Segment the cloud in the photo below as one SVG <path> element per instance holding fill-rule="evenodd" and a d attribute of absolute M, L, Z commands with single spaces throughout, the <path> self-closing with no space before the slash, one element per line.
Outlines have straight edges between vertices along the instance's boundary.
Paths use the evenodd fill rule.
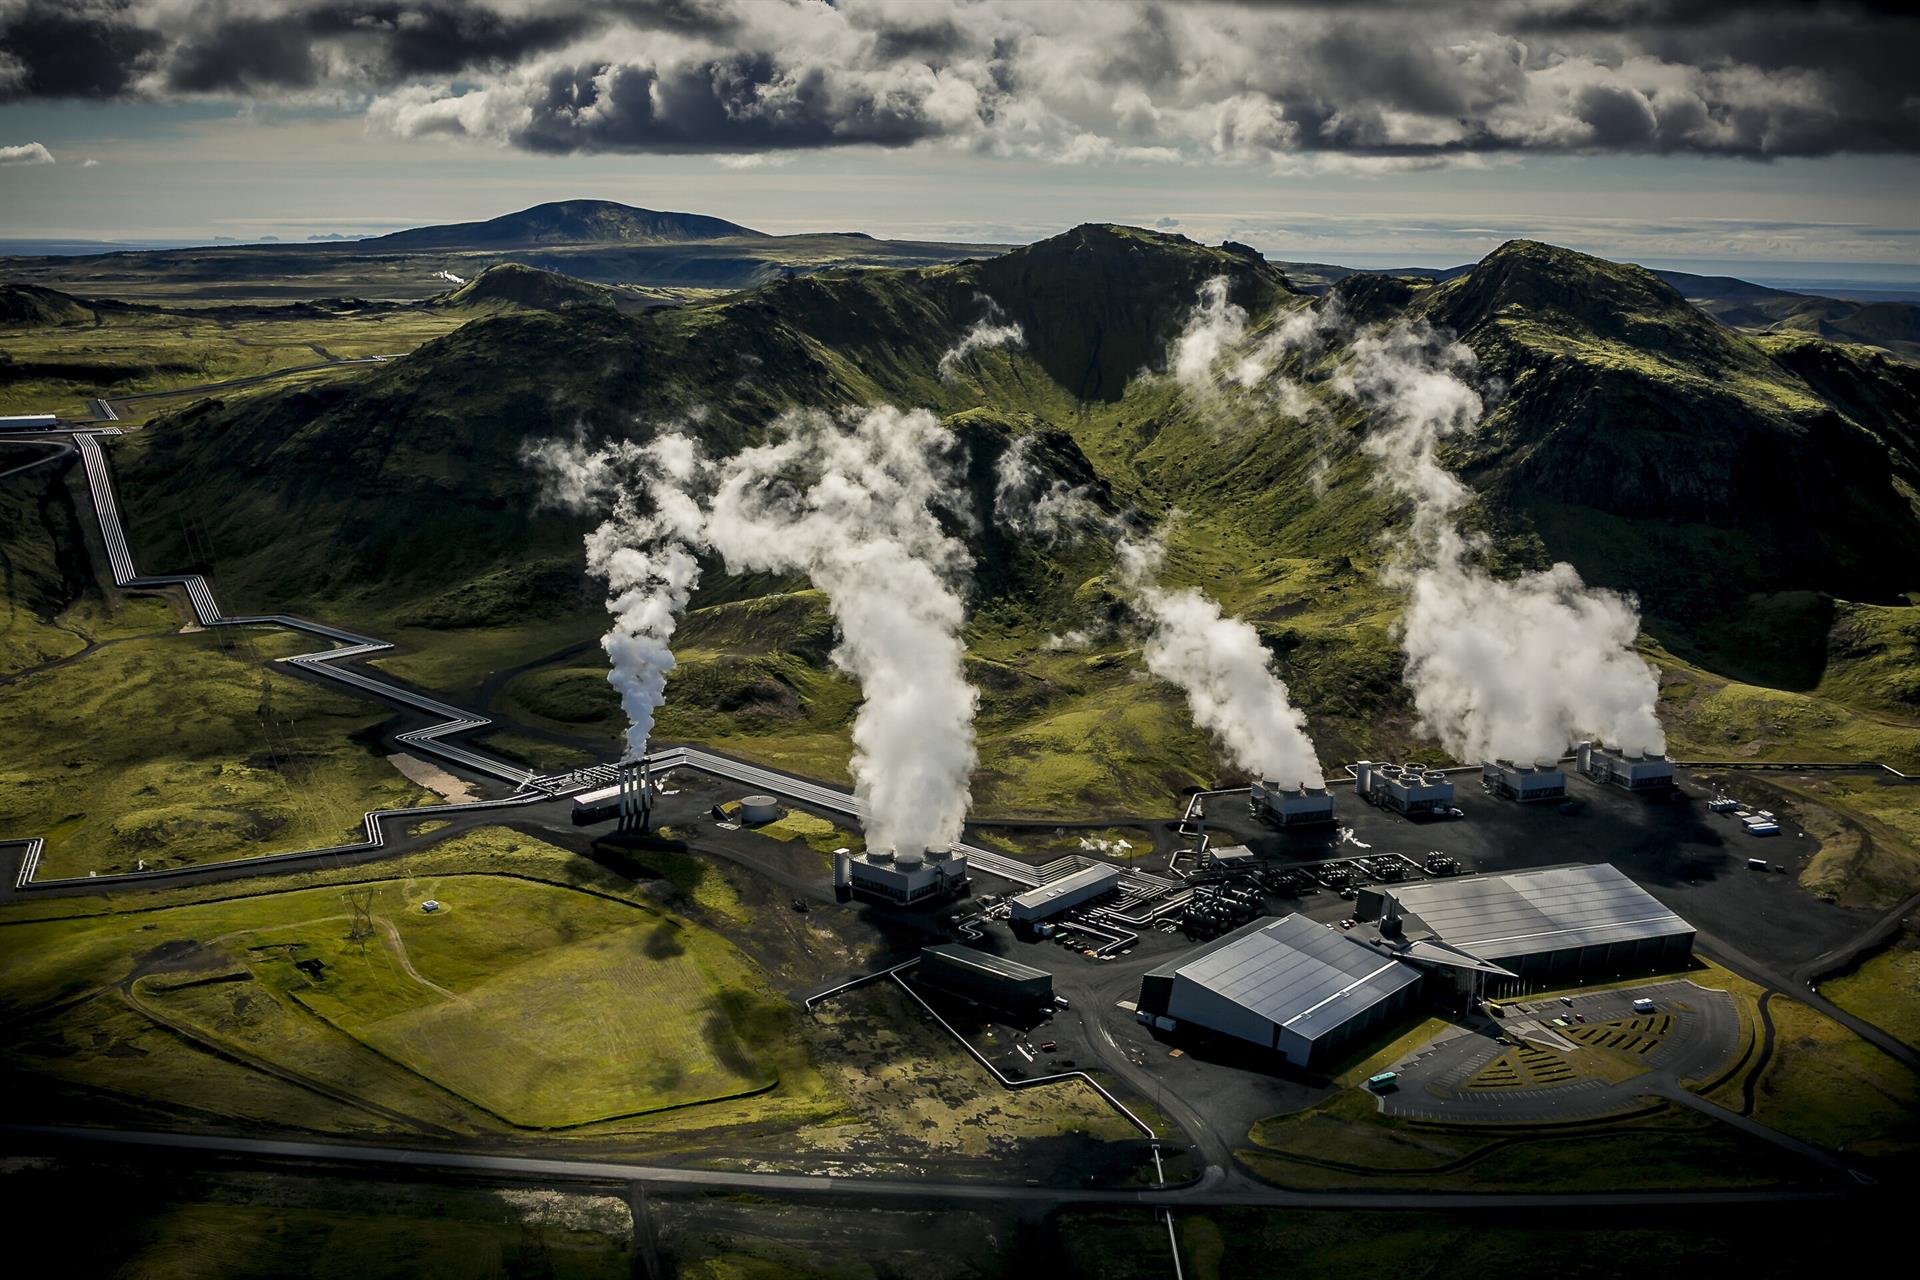
<path fill-rule="evenodd" d="M 0 98 L 233 98 L 366 105 L 375 126 L 405 136 L 473 138 L 539 152 L 762 154 L 845 146 L 937 145 L 1068 163 L 1201 163 L 1267 165 L 1281 172 L 1384 172 L 1534 152 L 1677 152 L 1755 157 L 1920 151 L 1920 100 L 1910 88 L 1920 23 L 1889 6 L 1773 0 L 1733 7 L 1682 0 L 1521 0 L 1423 5 L 1415 22 L 1402 5 L 1196 3 L 1146 6 L 1115 0 L 1040 5 L 1007 0 L 850 0 L 834 5 L 786 0 L 549 0 L 251 0 L 195 5 L 173 0 L 0 0 Z"/>
<path fill-rule="evenodd" d="M 88 169 L 100 167 L 100 161 L 90 157 L 83 160 L 80 167 L 84 169 Z"/>
<path fill-rule="evenodd" d="M 36 141 L 18 145 L 0 146 L 0 166 L 21 166 L 48 165 L 56 163 L 53 154 L 42 144 Z"/>

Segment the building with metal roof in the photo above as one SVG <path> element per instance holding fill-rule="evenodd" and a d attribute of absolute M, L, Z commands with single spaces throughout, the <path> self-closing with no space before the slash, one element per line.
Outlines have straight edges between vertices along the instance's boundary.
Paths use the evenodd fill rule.
<path fill-rule="evenodd" d="M 1120 871 L 1109 864 L 1095 864 L 1048 882 L 1011 898 L 1010 917 L 1015 925 L 1029 926 L 1119 890 Z"/>
<path fill-rule="evenodd" d="M 1298 914 L 1254 922 L 1143 976 L 1138 1016 L 1164 1030 L 1191 1028 L 1235 1038 L 1276 1052 L 1294 1066 L 1321 1066 L 1357 1040 L 1404 1014 L 1418 997 L 1421 971 Z"/>
<path fill-rule="evenodd" d="M 1019 1015 L 1031 1014 L 1050 1005 L 1053 998 L 1053 975 L 1014 960 L 955 943 L 944 943 L 922 947 L 915 977 L 919 983 L 996 1010 Z"/>
<path fill-rule="evenodd" d="M 1679 966 L 1691 955 L 1695 928 L 1609 864 L 1557 867 L 1498 875 L 1451 878 L 1395 887 L 1390 894 L 1407 918 L 1403 927 L 1409 939 L 1431 934 L 1455 948 L 1510 971 L 1523 983 L 1590 978 Z"/>

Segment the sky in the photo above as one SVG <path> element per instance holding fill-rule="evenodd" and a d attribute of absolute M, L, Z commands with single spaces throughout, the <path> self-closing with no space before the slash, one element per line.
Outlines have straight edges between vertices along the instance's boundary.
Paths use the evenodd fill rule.
<path fill-rule="evenodd" d="M 857 230 L 895 238 L 1025 242 L 1092 219 L 1161 227 L 1207 241 L 1235 238 L 1278 258 L 1367 266 L 1459 264 L 1522 235 L 1651 265 L 1789 279 L 1920 282 L 1920 22 L 1891 5 L 1681 0 L 1489 0 L 1485 3 L 1134 3 L 1129 0 L 471 0 L 0 0 L 0 239 L 296 240 L 487 217 L 550 199 L 589 197 L 722 216 L 766 231 Z"/>

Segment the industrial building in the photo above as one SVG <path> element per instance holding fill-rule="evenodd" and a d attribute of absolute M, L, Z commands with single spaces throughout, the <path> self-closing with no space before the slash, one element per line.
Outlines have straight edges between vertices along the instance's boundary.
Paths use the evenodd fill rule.
<path fill-rule="evenodd" d="M 1355 767 L 1354 793 L 1371 802 L 1408 816 L 1437 815 L 1446 814 L 1454 806 L 1455 794 L 1454 784 L 1442 772 L 1426 770 L 1419 766 L 1361 761 Z"/>
<path fill-rule="evenodd" d="M 1331 824 L 1334 820 L 1333 800 L 1323 782 L 1304 782 L 1291 788 L 1273 780 L 1266 780 L 1252 785 L 1250 796 L 1252 812 L 1266 816 L 1282 829 Z"/>
<path fill-rule="evenodd" d="M 871 850 L 845 858 L 846 883 L 841 885 L 854 895 L 898 905 L 915 905 L 946 900 L 966 894 L 969 883 L 966 857 L 948 850 L 931 849 L 924 851 Z M 840 884 L 841 862 L 836 854 L 836 885 Z"/>
<path fill-rule="evenodd" d="M 923 985 L 1017 1017 L 1033 1016 L 1051 1005 L 1053 998 L 1053 978 L 1048 972 L 953 942 L 923 947 L 915 979 Z"/>
<path fill-rule="evenodd" d="M 13 430 L 31 430 L 50 427 L 57 423 L 57 416 L 48 412 L 22 415 L 10 415 L 0 416 L 0 431 Z"/>
<path fill-rule="evenodd" d="M 1143 976 L 1137 1010 L 1139 1019 L 1165 1031 L 1193 1030 L 1230 1037 L 1274 1052 L 1296 1067 L 1324 1065 L 1363 1037 L 1385 1027 L 1412 1008 L 1419 994 L 1422 973 L 1415 967 L 1379 953 L 1355 939 L 1299 915 L 1256 921 Z"/>
<path fill-rule="evenodd" d="M 1203 867 L 1209 870 L 1228 872 L 1251 872 L 1257 868 L 1258 859 L 1247 845 L 1208 846 L 1201 860 Z"/>
<path fill-rule="evenodd" d="M 1482 765 L 1482 785 L 1494 795 L 1524 803 L 1563 799 L 1566 794 L 1566 776 L 1557 766 L 1546 764 L 1521 765 L 1509 760 L 1494 760 Z"/>
<path fill-rule="evenodd" d="M 621 831 L 637 830 L 644 832 L 650 829 L 652 804 L 657 788 L 652 778 L 650 762 L 644 759 L 622 761 L 616 768 L 616 781 L 610 786 L 577 794 L 571 803 L 571 819 L 574 826 L 589 825 L 617 817 Z"/>
<path fill-rule="evenodd" d="M 1385 893 L 1405 916 L 1398 930 L 1408 939 L 1435 939 L 1509 973 L 1523 983 L 1585 980 L 1681 966 L 1691 957 L 1695 929 L 1611 865 L 1555 867 L 1500 875 L 1460 877 L 1395 887 Z"/>
<path fill-rule="evenodd" d="M 1011 898 L 1010 919 L 1015 926 L 1031 926 L 1055 916 L 1118 891 L 1121 875 L 1117 868 L 1104 864 L 1094 864 Z"/>
<path fill-rule="evenodd" d="M 1629 754 L 1615 748 L 1597 747 L 1590 742 L 1581 742 L 1577 749 L 1576 759 L 1579 772 L 1601 785 L 1614 785 L 1633 792 L 1649 792 L 1670 790 L 1675 784 L 1674 765 L 1662 754 Z"/>

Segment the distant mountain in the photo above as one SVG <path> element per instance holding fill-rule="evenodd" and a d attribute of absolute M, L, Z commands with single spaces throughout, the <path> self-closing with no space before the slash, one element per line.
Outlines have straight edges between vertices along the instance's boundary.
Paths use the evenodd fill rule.
<path fill-rule="evenodd" d="M 353 243 L 355 250 L 414 252 L 432 250 L 499 250 L 561 245 L 661 245 L 742 237 L 763 238 L 765 234 L 719 218 L 695 214 L 649 210 L 604 200 L 577 200 L 546 203 L 484 221 L 415 228 Z"/>
<path fill-rule="evenodd" d="M 1910 359 L 1920 359 L 1920 305 L 1898 301 L 1863 302 L 1781 290 L 1730 277 L 1701 276 L 1660 270 L 1656 275 L 1724 324 L 1754 333 L 1805 333 L 1834 340 L 1878 346 Z"/>

